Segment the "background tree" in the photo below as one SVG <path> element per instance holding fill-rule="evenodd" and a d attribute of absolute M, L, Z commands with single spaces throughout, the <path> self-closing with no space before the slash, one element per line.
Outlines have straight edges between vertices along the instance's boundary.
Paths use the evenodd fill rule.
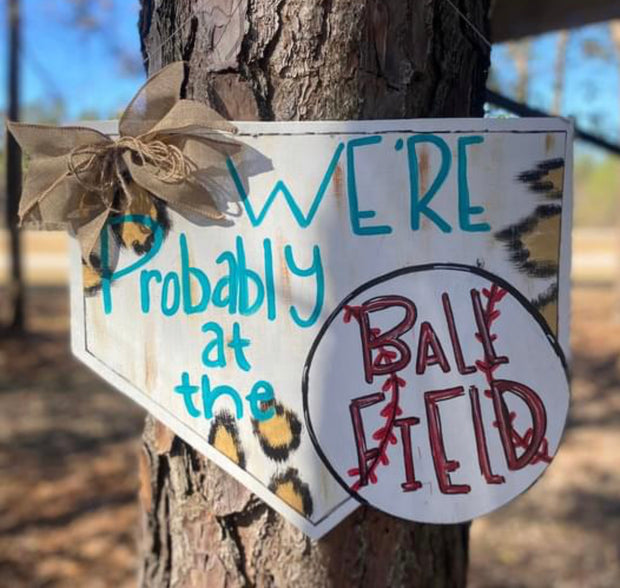
<path fill-rule="evenodd" d="M 9 316 L 7 322 L 8 331 L 21 332 L 24 327 L 24 284 L 22 275 L 21 242 L 18 226 L 18 206 L 21 189 L 21 151 L 17 143 L 12 136 L 6 133 L 6 203 L 6 226 L 9 234 L 10 268 L 8 291 Z M 8 39 L 7 90 L 8 116 L 10 120 L 18 121 L 20 117 L 19 82 L 20 72 L 19 58 L 20 38 L 20 0 L 9 0 L 6 6 L 7 16 Z"/>
<path fill-rule="evenodd" d="M 182 59 L 190 64 L 186 90 L 188 97 L 209 103 L 225 116 L 237 120 L 322 120 L 482 115 L 490 50 L 447 0 L 249 0 L 141 0 L 140 26 L 143 53 L 150 75 L 169 62 Z M 156 587 L 257 586 L 464 586 L 467 566 L 468 525 L 440 526 L 411 524 L 363 506 L 319 542 L 312 542 L 261 501 L 151 418 L 147 420 L 141 464 L 141 495 L 144 525 L 142 585 Z M 454 0 L 460 11 L 486 35 L 489 0 Z"/>
<path fill-rule="evenodd" d="M 616 61 L 620 64 L 620 20 L 614 20 L 609 23 L 610 32 L 616 55 Z M 615 289 L 616 305 L 616 320 L 620 319 L 620 268 L 618 268 L 616 275 Z M 618 206 L 616 205 L 615 215 L 616 219 L 616 224 L 620 229 L 620 216 Z M 620 137 L 620 132 L 616 135 Z M 613 194 L 616 195 L 617 191 Z"/>
<path fill-rule="evenodd" d="M 570 30 L 559 31 L 557 40 L 556 57 L 554 67 L 554 85 L 553 104 L 551 110 L 552 114 L 559 116 L 562 114 L 566 81 L 567 52 L 570 36 Z"/>
<path fill-rule="evenodd" d="M 524 104 L 528 102 L 530 78 L 530 64 L 532 44 L 530 39 L 512 42 L 508 44 L 509 52 L 513 59 L 517 75 L 513 94 L 517 102 Z"/>

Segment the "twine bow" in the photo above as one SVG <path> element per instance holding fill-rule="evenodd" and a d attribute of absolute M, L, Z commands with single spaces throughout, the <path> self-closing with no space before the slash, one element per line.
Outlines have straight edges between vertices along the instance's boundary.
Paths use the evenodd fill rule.
<path fill-rule="evenodd" d="M 94 130 L 82 127 L 58 127 L 7 122 L 9 130 L 30 158 L 19 209 L 21 224 L 50 230 L 69 229 L 74 231 L 80 243 L 84 260 L 88 263 L 110 215 L 128 213 L 135 195 L 139 194 L 160 199 L 180 212 L 197 214 L 211 220 L 223 219 L 212 196 L 201 179 L 225 169 L 225 158 L 238 152 L 241 146 L 228 136 L 237 129 L 202 103 L 178 98 L 184 75 L 184 63 L 176 62 L 161 70 L 147 81 L 128 106 L 119 121 L 119 138 L 115 140 Z"/>
<path fill-rule="evenodd" d="M 156 173 L 162 181 L 178 182 L 188 178 L 192 170 L 191 162 L 177 146 L 158 141 L 144 142 L 139 138 L 131 137 L 121 137 L 112 144 L 100 145 L 88 145 L 77 147 L 69 153 L 68 170 L 77 180 L 85 190 L 103 194 L 108 193 L 114 189 L 117 183 L 130 195 L 130 191 L 126 187 L 126 183 L 123 172 L 122 156 L 125 151 L 132 152 L 140 161 L 142 165 L 150 164 L 156 169 Z M 98 175 L 96 183 L 92 183 L 87 177 L 94 173 Z"/>

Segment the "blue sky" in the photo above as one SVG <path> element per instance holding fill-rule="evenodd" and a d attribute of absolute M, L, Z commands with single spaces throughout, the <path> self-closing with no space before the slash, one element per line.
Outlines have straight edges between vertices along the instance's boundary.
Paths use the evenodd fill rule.
<path fill-rule="evenodd" d="M 603 23 L 571 31 L 567 48 L 564 97 L 561 115 L 576 117 L 580 126 L 618 141 L 620 122 L 620 86 L 619 82 L 620 66 L 607 24 Z M 549 112 L 552 107 L 554 94 L 554 72 L 557 48 L 558 34 L 551 33 L 532 40 L 530 67 L 531 80 L 528 93 L 528 104 Z M 516 79 L 516 70 L 507 45 L 494 46 L 492 57 L 494 73 L 504 94 L 513 95 Z M 594 56 L 588 56 L 584 50 L 588 48 L 597 50 Z"/>
<path fill-rule="evenodd" d="M 65 122 L 77 119 L 86 112 L 95 113 L 101 118 L 114 117 L 126 104 L 144 80 L 144 75 L 139 71 L 140 57 L 137 24 L 139 7 L 137 0 L 90 0 L 90 5 L 95 7 L 93 14 L 102 24 L 101 31 L 75 27 L 74 0 L 23 0 L 22 96 L 24 104 L 63 102 Z M 566 85 L 562 114 L 577 116 L 580 125 L 618 141 L 620 122 L 620 69 L 607 25 L 601 24 L 572 31 L 568 48 Z M 527 98 L 531 105 L 547 110 L 551 107 L 553 96 L 554 65 L 556 57 L 557 34 L 547 34 L 532 41 L 530 65 L 531 79 Z M 516 77 L 514 63 L 506 46 L 495 46 L 493 53 L 494 74 L 505 94 L 513 94 Z M 6 78 L 6 41 L 0 45 L 0 77 L 4 86 Z M 119 53 L 139 68 L 128 74 L 119 62 Z M 584 47 L 596 47 L 602 57 L 585 57 Z M 6 24 L 2 18 L 0 38 L 4 41 L 6 37 Z M 1 91 L 0 108 L 4 109 L 5 92 Z M 6 0 L 2 0 L 1 13 L 4 17 Z"/>
<path fill-rule="evenodd" d="M 93 31 L 75 26 L 72 3 L 67 0 L 22 0 L 22 22 L 23 32 L 22 55 L 22 97 L 25 104 L 36 102 L 48 102 L 60 97 L 64 103 L 67 120 L 75 119 L 87 110 L 95 112 L 105 119 L 123 107 L 145 79 L 143 75 L 125 75 L 117 57 L 119 50 L 125 55 L 131 55 L 136 60 L 140 60 L 139 41 L 137 25 L 139 9 L 137 0 L 101 0 L 91 1 L 95 17 L 101 20 L 105 32 Z M 0 45 L 0 75 L 4 85 L 6 78 L 6 24 L 3 19 L 0 37 L 3 41 Z M 0 103 L 4 109 L 5 97 L 3 91 Z M 4 6 L 0 13 L 4 17 Z"/>

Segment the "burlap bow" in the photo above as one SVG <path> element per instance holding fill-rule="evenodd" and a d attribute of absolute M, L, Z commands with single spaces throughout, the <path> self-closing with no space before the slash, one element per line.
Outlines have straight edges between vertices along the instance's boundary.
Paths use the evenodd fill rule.
<path fill-rule="evenodd" d="M 223 218 L 201 178 L 225 166 L 225 156 L 238 152 L 239 144 L 223 133 L 234 133 L 237 129 L 204 104 L 179 98 L 184 75 L 184 63 L 178 62 L 166 67 L 151 77 L 132 100 L 120 119 L 119 138 L 115 140 L 94 130 L 83 127 L 57 127 L 42 125 L 7 123 L 9 129 L 25 152 L 31 156 L 20 203 L 19 213 L 22 224 L 50 230 L 71 228 L 79 240 L 84 260 L 89 263 L 101 233 L 110 215 L 129 212 L 135 193 L 150 194 L 183 213 L 192 213 L 214 220 Z"/>

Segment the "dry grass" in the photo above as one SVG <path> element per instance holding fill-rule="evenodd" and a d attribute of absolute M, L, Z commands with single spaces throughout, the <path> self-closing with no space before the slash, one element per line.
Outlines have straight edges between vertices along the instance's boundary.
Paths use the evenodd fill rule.
<path fill-rule="evenodd" d="M 137 452 L 143 415 L 140 409 L 110 388 L 71 357 L 67 333 L 67 293 L 60 289 L 34 290 L 30 302 L 30 316 L 34 318 L 30 334 L 22 338 L 4 338 L 0 343 L 0 585 L 10 587 L 135 587 L 137 508 L 135 497 L 137 488 Z"/>

